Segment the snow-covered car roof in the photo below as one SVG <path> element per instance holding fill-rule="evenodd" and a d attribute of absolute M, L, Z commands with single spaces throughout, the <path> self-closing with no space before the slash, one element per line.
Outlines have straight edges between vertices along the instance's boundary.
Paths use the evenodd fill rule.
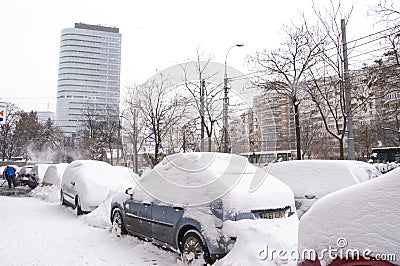
<path fill-rule="evenodd" d="M 330 247 L 340 249 L 342 244 L 344 251 L 353 249 L 357 250 L 361 253 L 368 249 L 374 254 L 396 254 L 396 264 L 400 264 L 400 230 L 398 225 L 400 218 L 400 202 L 399 198 L 400 180 L 400 169 L 398 168 L 377 178 L 339 190 L 324 197 L 314 204 L 307 213 L 303 215 L 299 225 L 299 251 L 312 249 L 321 254 L 322 251 Z M 325 257 L 325 261 L 329 263 L 330 259 Z"/>
<path fill-rule="evenodd" d="M 149 195 L 161 201 L 168 203 L 189 206 L 200 205 L 223 197 L 225 206 L 239 212 L 244 209 L 263 208 L 279 208 L 283 206 L 294 206 L 294 200 L 293 193 L 288 186 L 273 177 L 260 168 L 254 166 L 248 162 L 247 158 L 238 155 L 222 153 L 204 152 L 195 152 L 193 153 L 181 153 L 168 156 L 151 170 L 142 175 L 138 182 L 138 186 Z M 143 194 L 143 201 L 152 199 Z"/>
<path fill-rule="evenodd" d="M 295 161 L 286 161 L 272 164 L 266 167 L 266 169 L 269 173 L 288 185 L 293 190 L 295 197 L 303 197 L 306 195 L 312 195 L 319 198 L 327 194 L 345 187 L 368 180 L 381 174 L 375 170 L 373 166 L 367 163 L 358 161 L 336 160 L 297 160 Z"/>
<path fill-rule="evenodd" d="M 133 179 L 130 172 L 119 167 L 114 167 L 106 162 L 90 160 L 77 160 L 70 163 L 65 170 L 62 178 L 64 183 L 64 179 L 66 180 L 75 179 L 85 183 L 86 182 L 92 182 L 103 186 L 112 187 L 131 187 L 134 183 Z"/>

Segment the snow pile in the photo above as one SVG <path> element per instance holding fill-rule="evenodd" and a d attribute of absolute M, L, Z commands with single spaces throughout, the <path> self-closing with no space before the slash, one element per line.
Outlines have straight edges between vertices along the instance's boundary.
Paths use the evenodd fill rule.
<path fill-rule="evenodd" d="M 369 181 L 346 188 L 328 195 L 317 202 L 311 208 L 302 218 L 299 225 L 299 252 L 308 249 L 313 249 L 319 254 L 330 247 L 335 248 L 340 248 L 338 240 L 342 240 L 340 244 L 344 243 L 343 254 L 348 250 L 357 249 L 361 255 L 363 251 L 369 250 L 374 254 L 396 254 L 396 259 L 395 263 L 400 264 L 400 230 L 398 224 L 400 217 L 400 200 L 399 196 L 400 184 L 400 168 Z M 323 260 L 328 262 L 333 259 L 325 256 Z"/>
<path fill-rule="evenodd" d="M 289 253 L 297 251 L 297 234 L 298 220 L 296 216 L 292 215 L 291 217 L 282 219 L 264 219 L 250 220 L 230 221 L 224 222 L 224 230 L 231 231 L 237 236 L 237 240 L 231 251 L 223 258 L 214 264 L 218 266 L 253 265 L 297 265 L 296 257 L 291 257 Z"/>
<path fill-rule="evenodd" d="M 36 188 L 32 190 L 29 194 L 34 197 L 39 198 L 45 201 L 52 203 L 60 203 L 60 188 L 56 186 L 37 186 Z"/>
<path fill-rule="evenodd" d="M 62 176 L 64 172 L 68 165 L 67 163 L 59 163 L 61 164 L 56 164 L 50 165 L 44 175 L 42 183 L 44 185 L 54 185 L 58 187 L 62 186 L 61 185 L 61 182 Z"/>
<path fill-rule="evenodd" d="M 86 224 L 87 224 L 94 227 L 106 229 L 111 229 L 110 212 L 111 214 L 111 202 L 112 198 L 115 193 L 115 191 L 109 193 L 109 195 L 106 200 L 102 203 L 93 211 L 86 215 L 82 216 L 82 218 Z"/>

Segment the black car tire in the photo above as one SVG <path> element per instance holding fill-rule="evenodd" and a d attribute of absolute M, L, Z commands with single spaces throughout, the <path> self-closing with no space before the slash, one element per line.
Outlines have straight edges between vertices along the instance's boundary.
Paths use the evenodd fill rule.
<path fill-rule="evenodd" d="M 128 233 L 124 224 L 120 210 L 115 210 L 112 217 L 112 231 L 116 233 L 117 235 L 118 236 L 125 235 Z"/>
<path fill-rule="evenodd" d="M 80 201 L 78 196 L 76 196 L 75 201 L 75 205 L 76 215 L 78 216 L 83 214 L 83 212 L 81 208 Z"/>
<path fill-rule="evenodd" d="M 191 229 L 187 231 L 180 242 L 181 246 L 180 248 L 182 260 L 186 265 L 198 265 L 201 263 L 205 265 L 209 263 L 212 264 L 208 249 L 204 240 L 200 233 L 196 230 Z"/>

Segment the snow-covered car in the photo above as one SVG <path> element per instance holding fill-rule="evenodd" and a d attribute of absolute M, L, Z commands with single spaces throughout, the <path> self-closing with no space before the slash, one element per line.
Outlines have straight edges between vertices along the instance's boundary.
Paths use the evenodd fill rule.
<path fill-rule="evenodd" d="M 136 175 L 127 168 L 112 166 L 106 162 L 87 160 L 78 160 L 70 163 L 65 170 L 61 182 L 61 201 L 63 205 L 69 205 L 75 209 L 77 214 L 79 215 L 90 212 L 98 207 L 110 194 L 133 186 L 134 180 L 131 176 Z"/>
<path fill-rule="evenodd" d="M 349 186 L 380 176 L 381 174 L 374 166 L 365 162 L 358 161 L 338 160 L 296 160 L 294 161 L 288 161 L 271 164 L 264 168 L 268 172 L 289 186 L 293 191 L 295 198 L 297 214 L 300 217 L 320 198 L 330 193 Z"/>
<path fill-rule="evenodd" d="M 23 185 L 28 185 L 28 182 L 30 178 L 30 174 L 34 165 L 25 165 L 20 169 L 16 178 L 18 184 Z"/>
<path fill-rule="evenodd" d="M 61 181 L 63 174 L 65 170 L 68 165 L 67 163 L 59 163 L 61 164 L 56 164 L 50 165 L 45 173 L 42 181 L 42 185 L 46 186 L 51 185 L 49 186 L 54 185 L 58 187 L 62 186 L 61 185 Z"/>
<path fill-rule="evenodd" d="M 272 221 L 276 223 L 273 228 L 278 232 L 279 225 L 284 223 L 287 219 L 294 219 L 298 222 L 295 210 L 293 193 L 289 187 L 261 169 L 250 164 L 245 157 L 231 154 L 205 152 L 183 153 L 168 156 L 151 170 L 136 179 L 136 185 L 112 197 L 110 218 L 113 230 L 119 234 L 125 234 L 129 233 L 151 241 L 154 243 L 181 253 L 183 261 L 187 263 L 197 262 L 204 263 L 211 263 L 215 260 L 223 257 L 230 251 L 237 241 L 238 233 L 233 230 L 235 224 L 241 224 L 242 228 L 246 228 L 242 222 L 261 221 Z M 293 234 L 297 240 L 297 223 Z M 261 239 L 267 243 L 272 239 Z M 279 242 L 286 242 L 283 238 Z M 269 227 L 264 227 L 259 232 Z"/>
<path fill-rule="evenodd" d="M 300 256 L 299 265 L 306 266 L 315 266 L 326 265 L 333 266 L 342 265 L 351 266 L 360 265 L 373 266 L 400 265 L 400 231 L 398 223 L 400 219 L 400 202 L 399 198 L 400 178 L 400 169 L 398 168 L 372 180 L 345 188 L 330 194 L 316 202 L 302 218 L 299 224 L 299 254 L 305 254 Z"/>
<path fill-rule="evenodd" d="M 37 186 L 42 184 L 43 178 L 48 168 L 51 164 L 35 164 L 32 169 L 29 175 L 28 184 L 29 187 L 34 188 Z"/>

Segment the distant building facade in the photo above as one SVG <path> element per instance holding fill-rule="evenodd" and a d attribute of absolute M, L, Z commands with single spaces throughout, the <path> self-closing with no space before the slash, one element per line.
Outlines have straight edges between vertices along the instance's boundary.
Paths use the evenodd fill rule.
<path fill-rule="evenodd" d="M 85 116 L 89 109 L 118 114 L 119 110 L 120 92 L 121 41 L 122 37 L 118 28 L 105 26 L 76 23 L 74 28 L 63 29 L 61 33 L 59 65 L 57 95 L 56 124 L 64 133 L 67 136 L 73 136 L 85 120 Z"/>
<path fill-rule="evenodd" d="M 56 120 L 55 119 L 55 113 L 50 111 L 37 111 L 36 114 L 37 114 L 38 122 L 42 124 L 44 124 L 50 119 L 52 121 Z"/>

